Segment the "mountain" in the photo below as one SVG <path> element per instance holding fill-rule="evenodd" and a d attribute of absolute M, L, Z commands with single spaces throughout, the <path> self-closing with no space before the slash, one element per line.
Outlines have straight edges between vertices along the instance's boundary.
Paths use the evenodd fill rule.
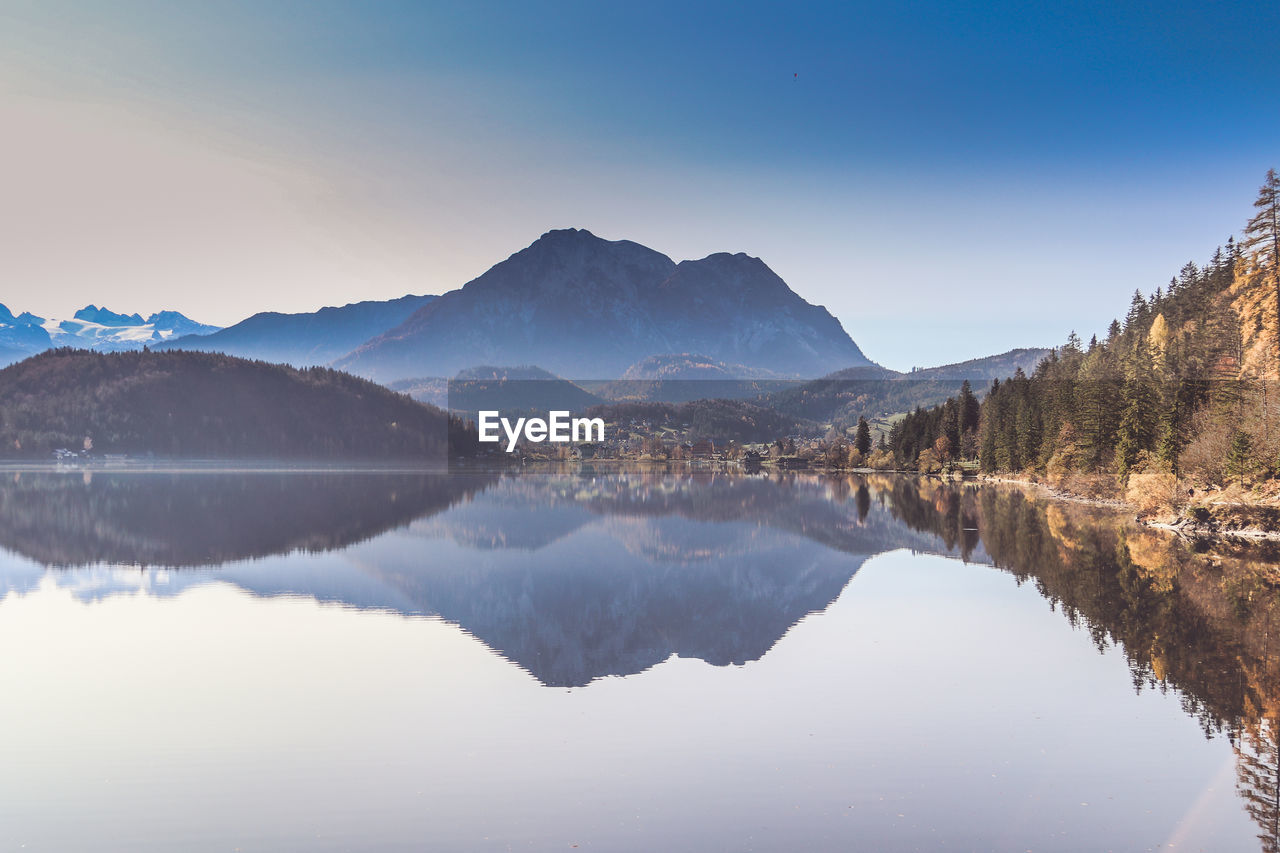
<path fill-rule="evenodd" d="M 778 378 L 777 374 L 767 369 L 753 368 L 738 364 L 731 364 L 694 353 L 655 354 L 630 366 L 621 377 L 623 381 L 635 381 L 654 380 L 660 381 L 689 380 L 768 379 Z"/>
<path fill-rule="evenodd" d="M 127 315 L 119 314 L 102 307 L 98 307 L 91 304 L 73 314 L 74 319 L 88 323 L 92 323 L 104 326 L 140 326 L 145 322 L 139 314 Z"/>
<path fill-rule="evenodd" d="M 431 302 L 436 297 L 407 295 L 393 300 L 360 302 L 338 307 L 327 307 L 315 312 L 290 314 L 271 312 L 258 313 L 234 325 L 213 333 L 182 337 L 168 342 L 159 348 L 214 352 L 300 367 L 327 365 L 374 337 L 402 323 L 416 311 Z"/>
<path fill-rule="evenodd" d="M 196 322 L 176 311 L 162 311 L 151 314 L 144 322 L 153 326 L 158 332 L 161 337 L 167 340 L 188 335 L 207 335 L 219 331 L 221 327 Z"/>
<path fill-rule="evenodd" d="M 738 364 L 731 364 L 694 353 L 653 355 L 630 366 L 619 380 L 583 384 L 587 389 L 611 401 L 645 401 L 677 403 L 709 399 L 750 399 L 799 384 L 798 380 L 780 380 L 776 373 L 762 368 L 753 368 Z"/>
<path fill-rule="evenodd" d="M 603 398 L 536 366 L 500 367 L 482 365 L 462 370 L 452 380 L 436 377 L 416 377 L 387 383 L 387 387 L 417 400 L 475 419 L 479 410 L 499 410 L 504 412 L 544 414 L 552 410 L 566 410 L 577 412 L 604 402 Z"/>
<path fill-rule="evenodd" d="M 303 370 L 209 353 L 133 351 L 109 354 L 56 348 L 0 370 L 0 455 L 45 458 L 58 447 L 78 450 L 89 444 L 95 453 L 147 454 L 185 458 L 393 459 L 443 463 L 450 439 L 463 438 L 461 429 L 439 409 L 425 406 L 366 380 L 323 368 Z"/>
<path fill-rule="evenodd" d="M 543 413 L 554 410 L 580 412 L 589 407 L 603 403 L 603 399 L 566 380 L 536 366 L 506 367 L 479 366 L 461 371 L 455 378 L 447 383 L 447 408 L 452 412 L 475 418 L 479 410 L 496 410 L 505 413 Z"/>
<path fill-rule="evenodd" d="M 416 377 L 408 379 L 387 383 L 387 387 L 392 390 L 409 396 L 413 399 L 443 409 L 448 409 L 449 389 L 449 380 L 438 377 Z"/>
<path fill-rule="evenodd" d="M 536 364 L 570 380 L 620 377 L 631 365 L 654 354 L 697 352 L 719 361 L 775 371 L 782 376 L 818 376 L 849 365 L 871 364 L 833 316 L 823 308 L 806 303 L 760 260 L 743 254 L 720 254 L 677 264 L 663 254 L 630 241 L 607 241 L 581 229 L 553 230 L 467 284 L 420 309 L 399 326 L 371 340 L 334 364 L 340 368 L 384 382 L 424 375 L 450 375 L 475 364 Z"/>
<path fill-rule="evenodd" d="M 547 685 L 580 686 L 605 676 L 640 673 L 676 654 L 722 667 L 760 660 L 801 618 L 830 606 L 868 556 L 900 548 L 984 560 L 977 532 L 959 532 L 974 514 L 942 515 L 946 503 L 911 497 L 921 486 L 903 479 L 886 495 L 883 481 L 859 481 L 856 495 L 821 477 L 791 479 L 634 475 L 505 477 L 416 474 L 209 474 L 196 478 L 102 472 L 89 483 L 52 473 L 0 481 L 0 546 L 45 566 L 59 566 L 53 581 L 80 601 L 94 601 L 121 594 L 172 596 L 201 583 L 228 582 L 256 596 L 299 596 L 416 617 L 428 615 L 452 622 Z M 17 563 L 0 571 L 0 596 L 33 589 L 38 581 Z M 917 508 L 925 530 L 915 530 L 898 518 L 901 504 Z M 148 574 L 157 566 L 217 566 L 171 573 L 163 584 Z"/>
<path fill-rule="evenodd" d="M 0 304 L 0 367 L 21 360 L 52 346 L 52 340 L 47 330 L 43 328 L 41 319 L 25 313 L 16 317 L 7 306 Z"/>
<path fill-rule="evenodd" d="M 1037 365 L 1052 352 L 1047 348 L 1018 348 L 1001 354 L 930 368 L 915 369 L 904 377 L 914 380 L 946 379 L 951 380 L 969 380 L 976 390 L 980 384 L 990 384 L 991 380 L 1011 377 L 1019 367 L 1028 375 L 1034 372 Z"/>
<path fill-rule="evenodd" d="M 139 314 L 123 315 L 91 304 L 79 310 L 68 320 L 48 319 L 25 312 L 15 316 L 5 305 L 0 305 L 0 366 L 15 362 L 50 348 L 67 346 L 107 351 L 138 349 L 148 345 L 155 345 L 174 337 L 190 334 L 206 334 L 217 331 L 218 327 L 198 323 L 175 311 L 158 312 L 145 319 Z"/>
<path fill-rule="evenodd" d="M 794 417 L 846 427 L 856 425 L 859 416 L 870 418 L 912 411 L 918 407 L 935 405 L 958 393 L 964 380 L 968 380 L 975 394 L 982 394 L 994 379 L 1006 379 L 1020 369 L 1029 375 L 1052 350 L 1027 348 L 953 364 L 901 373 L 876 366 L 863 366 L 844 369 L 814 381 L 780 389 L 762 396 L 757 402 Z"/>
<path fill-rule="evenodd" d="M 27 314 L 28 322 L 39 323 L 50 333 L 52 347 L 70 346 L 109 351 L 138 349 L 145 345 L 156 345 L 175 337 L 190 334 L 206 334 L 217 331 L 219 327 L 199 323 L 176 311 L 163 311 L 155 313 L 144 319 L 140 314 L 124 315 L 91 304 L 74 313 L 71 320 L 48 320 Z"/>

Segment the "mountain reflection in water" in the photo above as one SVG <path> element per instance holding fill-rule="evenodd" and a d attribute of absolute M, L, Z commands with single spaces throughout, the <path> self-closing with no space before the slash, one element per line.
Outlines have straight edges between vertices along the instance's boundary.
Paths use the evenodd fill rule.
<path fill-rule="evenodd" d="M 1280 555 L 1267 546 L 1191 543 L 1135 526 L 1118 514 L 1044 499 L 1013 488 L 951 484 L 883 476 L 828 477 L 634 473 L 557 475 L 293 474 L 98 474 L 90 478 L 26 472 L 0 481 L 0 546 L 28 559 L 6 563 L 0 593 L 17 596 L 37 587 L 46 575 L 87 601 L 122 592 L 173 595 L 195 585 L 223 581 L 260 596 L 290 595 L 454 622 L 547 686 L 581 686 L 605 676 L 637 674 L 675 655 L 718 665 L 743 665 L 762 658 L 799 620 L 832 604 L 868 557 L 901 548 L 992 565 L 1030 584 L 1073 625 L 1089 632 L 1098 648 L 1121 647 L 1128 660 L 1135 691 L 1172 689 L 1207 734 L 1226 733 L 1236 752 L 1237 789 L 1257 826 L 1263 851 L 1280 851 L 1280 669 L 1273 646 Z"/>

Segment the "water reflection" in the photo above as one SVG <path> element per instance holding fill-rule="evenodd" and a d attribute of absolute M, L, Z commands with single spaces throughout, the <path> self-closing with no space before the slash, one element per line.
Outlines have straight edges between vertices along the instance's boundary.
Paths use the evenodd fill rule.
<path fill-rule="evenodd" d="M 518 477 L 362 474 L 99 475 L 88 483 L 62 475 L 27 475 L 0 484 L 0 545 L 59 571 L 54 578 L 85 601 L 140 591 L 163 597 L 218 579 L 259 595 L 305 595 L 354 607 L 436 616 L 459 625 L 548 686 L 580 686 L 605 676 L 639 673 L 675 655 L 727 666 L 758 660 L 804 615 L 827 608 L 869 556 L 897 548 L 951 552 L 935 535 L 904 525 L 883 501 L 849 501 L 849 483 L 785 478 L 626 476 Z M 35 587 L 41 575 L 20 567 L 0 583 L 14 593 Z M 293 551 L 342 551 L 342 560 L 267 560 Z M 169 572 L 166 568 L 195 566 L 215 571 Z"/>
<path fill-rule="evenodd" d="M 1226 732 L 1237 756 L 1237 790 L 1258 827 L 1262 851 L 1280 851 L 1280 663 L 1276 657 L 1273 625 L 1280 610 L 1280 556 L 1272 545 L 1188 541 L 1138 527 L 1115 514 L 1033 497 L 1017 490 L 896 483 L 892 489 L 911 498 L 898 504 L 903 520 L 916 529 L 932 529 L 946 541 L 961 541 L 967 526 L 975 526 L 994 565 L 1031 584 L 1073 624 L 1088 630 L 1099 649 L 1116 646 L 1127 656 L 1135 691 L 1176 689 L 1185 711 L 1199 721 L 1207 736 Z"/>
<path fill-rule="evenodd" d="M 432 616 L 455 623 L 548 687 L 581 686 L 603 677 L 633 675 L 677 655 L 718 665 L 744 665 L 764 657 L 805 615 L 829 607 L 869 557 L 899 548 L 989 564 L 1033 587 L 1073 625 L 1089 632 L 1099 649 L 1119 648 L 1127 658 L 1135 691 L 1172 691 L 1208 735 L 1226 735 L 1235 749 L 1238 792 L 1257 827 L 1262 851 L 1280 851 L 1280 669 L 1274 649 L 1279 555 L 1267 547 L 1187 542 L 1137 527 L 1118 514 L 1043 499 L 1016 489 L 888 478 L 587 473 L 583 475 L 253 474 L 71 476 L 27 473 L 0 482 L 0 546 L 27 559 L 1 563 L 0 594 L 22 594 L 40 584 L 48 566 L 54 582 L 88 601 L 125 592 L 167 596 L 199 584 L 231 583 L 257 596 L 302 595 L 351 607 Z"/>
<path fill-rule="evenodd" d="M 463 499 L 493 480 L 482 475 L 452 478 L 446 474 L 382 473 L 360 476 L 335 472 L 173 473 L 14 473 L 0 480 L 0 546 L 47 566 L 63 568 L 101 564 L 168 568 L 212 566 L 234 560 L 300 551 L 318 551 L 342 548 L 370 538 Z"/>

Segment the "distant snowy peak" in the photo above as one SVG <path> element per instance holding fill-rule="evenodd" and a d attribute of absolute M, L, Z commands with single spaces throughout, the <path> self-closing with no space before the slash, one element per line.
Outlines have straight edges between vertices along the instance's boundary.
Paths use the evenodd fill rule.
<path fill-rule="evenodd" d="M 16 316 L 6 305 L 0 305 L 0 367 L 50 348 L 66 346 L 107 351 L 138 349 L 146 345 L 157 344 L 174 337 L 191 334 L 209 334 L 218 331 L 219 327 L 199 323 L 174 310 L 154 313 L 145 319 L 139 314 L 126 315 L 113 312 L 104 307 L 89 305 L 74 313 L 71 319 L 44 318 L 25 312 Z"/>
<path fill-rule="evenodd" d="M 100 308 L 91 304 L 73 314 L 73 319 L 103 326 L 142 326 L 146 321 L 138 314 L 126 315 L 114 313 L 104 307 Z"/>
<path fill-rule="evenodd" d="M 146 325 L 152 326 L 162 338 L 167 339 L 189 334 L 204 335 L 220 331 L 221 327 L 197 322 L 176 311 L 162 311 L 151 314 L 145 321 Z"/>
<path fill-rule="evenodd" d="M 43 326 L 50 334 L 54 346 L 74 346 L 111 351 L 137 348 L 187 334 L 208 334 L 218 331 L 219 327 L 198 323 L 176 311 L 163 311 L 151 314 L 146 320 L 139 314 L 126 315 L 113 312 L 106 308 L 89 305 L 74 314 L 71 320 L 45 320 Z"/>

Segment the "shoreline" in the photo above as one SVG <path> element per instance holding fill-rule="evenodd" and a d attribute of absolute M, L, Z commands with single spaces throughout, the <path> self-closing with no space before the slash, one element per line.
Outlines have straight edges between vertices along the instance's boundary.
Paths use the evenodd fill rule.
<path fill-rule="evenodd" d="M 1134 512 L 1133 521 L 1141 526 L 1174 534 L 1184 539 L 1197 540 L 1233 540 L 1249 542 L 1280 542 L 1280 529 L 1270 528 L 1254 524 L 1242 523 L 1231 515 L 1253 510 L 1270 509 L 1268 504 L 1237 502 L 1231 503 L 1210 501 L 1160 515 L 1144 516 L 1138 506 L 1121 498 L 1101 498 L 1077 494 L 1037 480 L 986 475 L 979 475 L 979 481 L 1020 486 L 1033 489 L 1052 498 L 1086 505 L 1126 512 Z M 1216 491 L 1202 490 L 1203 494 L 1212 496 Z"/>
<path fill-rule="evenodd" d="M 1193 505 L 1156 514 L 1145 514 L 1137 505 L 1122 498 L 1083 494 L 1051 485 L 1038 478 L 1003 475 L 923 474 L 914 471 L 867 468 L 796 467 L 765 463 L 757 468 L 735 460 L 671 460 L 602 458 L 581 460 L 527 460 L 522 464 L 487 465 L 470 459 L 466 464 L 417 463 L 400 461 L 354 460 L 349 461 L 225 459 L 88 460 L 73 464 L 29 460 L 0 460 L 0 474 L 97 474 L 330 473 L 390 473 L 455 474 L 488 471 L 497 473 L 541 472 L 588 467 L 609 469 L 733 471 L 747 475 L 763 473 L 813 474 L 821 476 L 874 474 L 1014 486 L 1032 491 L 1046 498 L 1132 515 L 1132 521 L 1145 528 L 1161 531 L 1189 540 L 1213 540 L 1255 544 L 1280 542 L 1280 506 L 1258 501 L 1221 500 L 1225 490 L 1198 490 L 1202 498 Z"/>

